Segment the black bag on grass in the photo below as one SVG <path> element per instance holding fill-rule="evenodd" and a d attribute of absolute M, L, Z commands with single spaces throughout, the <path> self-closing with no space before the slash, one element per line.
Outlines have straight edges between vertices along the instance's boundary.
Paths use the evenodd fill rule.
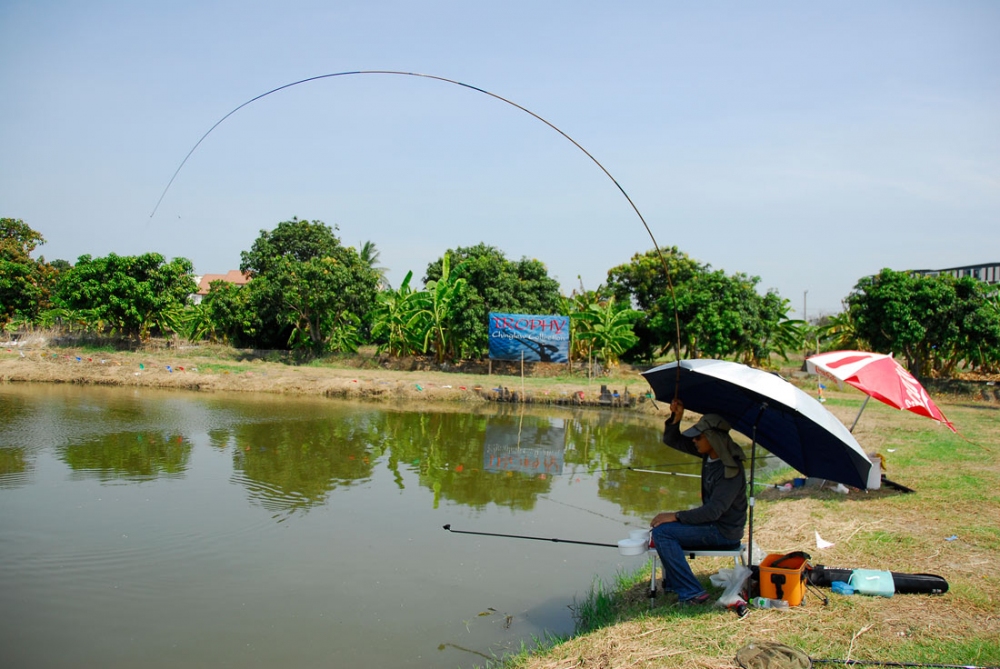
<path fill-rule="evenodd" d="M 945 594 L 948 590 L 949 586 L 946 580 L 939 576 L 931 574 L 913 574 L 890 572 L 892 576 L 896 594 Z M 849 582 L 853 569 L 831 568 L 816 564 L 808 574 L 808 580 L 810 584 L 821 587 L 830 587 L 831 583 L 835 581 Z"/>

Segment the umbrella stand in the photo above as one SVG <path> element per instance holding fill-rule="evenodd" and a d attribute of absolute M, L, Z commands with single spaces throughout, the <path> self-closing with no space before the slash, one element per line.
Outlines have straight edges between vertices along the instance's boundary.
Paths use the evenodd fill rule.
<path fill-rule="evenodd" d="M 748 511 L 749 517 L 748 521 L 749 529 L 748 534 L 747 565 L 753 568 L 753 521 L 755 501 L 753 485 L 754 487 L 757 440 L 757 430 L 759 422 L 767 406 L 767 402 L 762 402 L 760 409 L 754 423 L 752 434 L 751 461 L 751 471 L 749 487 Z"/>
<path fill-rule="evenodd" d="M 867 393 L 858 413 L 855 418 L 849 430 L 849 431 L 853 433 L 853 430 L 857 423 L 868 402 L 872 398 Z"/>

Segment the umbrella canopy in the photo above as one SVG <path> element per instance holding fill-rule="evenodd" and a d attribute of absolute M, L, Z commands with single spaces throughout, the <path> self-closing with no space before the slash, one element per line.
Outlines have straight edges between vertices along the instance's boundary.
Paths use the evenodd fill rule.
<path fill-rule="evenodd" d="M 659 401 L 670 402 L 676 393 L 687 409 L 700 413 L 718 413 L 728 420 L 732 428 L 752 439 L 804 475 L 830 480 L 863 489 L 867 488 L 871 462 L 854 437 L 842 423 L 813 398 L 777 375 L 733 362 L 708 359 L 695 359 L 669 363 L 642 373 Z"/>
<path fill-rule="evenodd" d="M 900 410 L 906 410 L 942 423 L 954 432 L 958 432 L 931 399 L 921 384 L 890 355 L 857 351 L 836 351 L 812 356 L 806 360 L 807 371 L 849 384 L 871 397 Z"/>

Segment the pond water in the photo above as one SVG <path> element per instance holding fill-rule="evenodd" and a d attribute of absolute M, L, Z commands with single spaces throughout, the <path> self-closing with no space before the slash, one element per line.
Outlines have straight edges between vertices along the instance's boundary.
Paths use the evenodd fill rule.
<path fill-rule="evenodd" d="M 332 666 L 473 667 L 537 638 L 574 631 L 572 608 L 598 578 L 608 584 L 618 572 L 644 566 L 643 557 L 621 557 L 616 548 L 456 533 L 483 532 L 615 544 L 662 509 L 686 508 L 698 503 L 698 478 L 640 473 L 624 468 L 658 468 L 696 475 L 691 459 L 660 446 L 657 425 L 618 412 L 526 409 L 516 406 L 405 408 L 310 398 L 254 397 L 125 389 L 10 384 L 0 386 L 0 667 L 328 667 Z"/>

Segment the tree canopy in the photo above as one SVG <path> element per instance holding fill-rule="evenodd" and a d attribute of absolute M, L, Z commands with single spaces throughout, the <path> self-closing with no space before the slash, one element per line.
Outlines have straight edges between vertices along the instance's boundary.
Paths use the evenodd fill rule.
<path fill-rule="evenodd" d="M 189 302 L 189 297 L 197 288 L 192 275 L 193 267 L 190 261 L 184 258 L 176 258 L 167 263 L 161 254 L 149 253 L 138 256 L 119 256 L 113 253 L 101 258 L 94 258 L 89 255 L 81 256 L 73 267 L 60 273 L 53 302 L 59 307 L 87 314 L 87 318 L 100 330 L 109 330 L 122 336 L 141 339 L 148 338 L 154 328 L 164 331 L 172 329 L 181 309 Z"/>
<path fill-rule="evenodd" d="M 291 346 L 319 353 L 336 350 L 355 350 L 359 341 L 359 327 L 374 307 L 380 278 L 379 272 L 363 259 L 353 247 L 344 247 L 332 228 L 321 221 L 293 220 L 280 222 L 272 231 L 262 230 L 250 250 L 241 254 L 241 271 L 249 275 L 250 304 L 255 313 L 258 327 L 255 332 L 243 334 L 260 345 L 276 348 Z"/>
<path fill-rule="evenodd" d="M 997 289 L 970 277 L 956 278 L 949 275 L 929 276 L 883 269 L 879 274 L 861 278 L 845 301 L 857 336 L 874 351 L 904 355 L 909 370 L 917 376 L 950 375 L 962 360 L 976 367 L 996 369 L 1000 358 L 1000 314 L 996 300 Z"/>
<path fill-rule="evenodd" d="M 793 321 L 787 319 L 788 303 L 772 290 L 761 296 L 757 291 L 758 278 L 741 273 L 729 275 L 691 258 L 674 247 L 663 249 L 673 288 L 672 293 L 659 255 L 655 249 L 634 256 L 629 263 L 609 269 L 607 290 L 619 300 L 636 305 L 643 313 L 634 330 L 639 340 L 631 352 L 632 358 L 653 359 L 677 348 L 677 319 L 680 323 L 680 355 L 687 357 L 737 358 L 752 364 L 761 364 L 773 353 L 785 355 L 787 350 L 799 345 L 800 336 Z"/>
<path fill-rule="evenodd" d="M 55 271 L 44 263 L 44 259 L 36 260 L 30 256 L 38 246 L 45 243 L 43 236 L 19 219 L 0 218 L 0 326 L 16 319 L 34 320 L 47 305 Z"/>

